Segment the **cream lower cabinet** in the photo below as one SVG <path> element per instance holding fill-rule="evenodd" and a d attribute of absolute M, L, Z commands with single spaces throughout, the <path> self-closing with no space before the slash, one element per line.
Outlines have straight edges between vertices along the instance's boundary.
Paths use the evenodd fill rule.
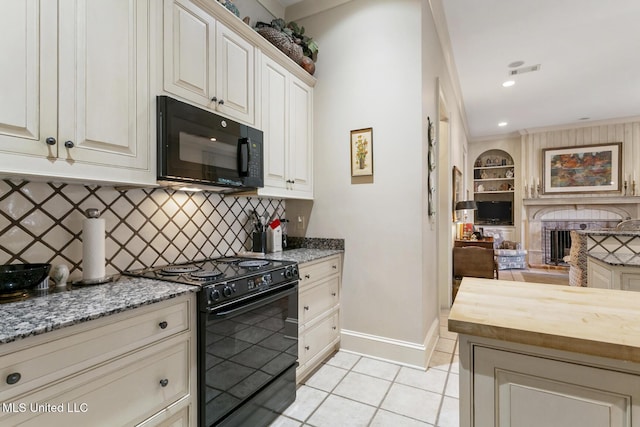
<path fill-rule="evenodd" d="M 587 286 L 596 288 L 640 291 L 640 267 L 623 266 L 611 265 L 589 257 L 587 261 Z"/>
<path fill-rule="evenodd" d="M 336 255 L 328 258 L 312 262 L 300 264 L 299 269 L 300 278 L 299 287 L 299 352 L 298 356 L 299 366 L 296 372 L 297 382 L 301 381 L 329 355 L 339 348 L 340 338 L 340 299 L 341 277 L 341 255 Z"/>
<path fill-rule="evenodd" d="M 153 0 L 118 0 L 99 2 L 86 0 L 54 2 L 46 0 L 8 0 L 0 4 L 0 48 L 8 59 L 0 70 L 0 91 L 3 97 L 0 107 L 0 175 L 43 176 L 56 179 L 141 184 L 155 183 L 151 148 L 154 131 L 155 112 L 151 88 L 155 68 L 152 64 L 158 23 L 156 17 L 158 8 Z"/>
<path fill-rule="evenodd" d="M 4 380 L 0 385 L 0 400 L 3 406 L 0 415 L 0 425 L 51 426 L 89 425 L 94 426 L 131 426 L 140 424 L 146 426 L 197 426 L 196 395 L 196 316 L 195 293 L 178 298 L 132 310 L 0 346 L 0 373 Z"/>
<path fill-rule="evenodd" d="M 637 365 L 576 354 L 528 347 L 493 342 L 497 345 L 470 342 L 461 336 L 460 349 L 461 376 L 460 391 L 461 427 L 477 426 L 532 427 L 536 426 L 555 427 L 640 427 L 640 407 L 637 402 L 640 397 L 640 377 Z"/>

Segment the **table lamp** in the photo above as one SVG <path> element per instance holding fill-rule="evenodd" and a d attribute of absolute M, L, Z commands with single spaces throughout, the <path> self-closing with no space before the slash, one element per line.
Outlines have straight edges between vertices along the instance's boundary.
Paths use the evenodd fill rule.
<path fill-rule="evenodd" d="M 463 222 L 459 223 L 457 229 L 459 239 L 469 239 L 469 238 L 473 232 L 473 216 L 471 222 L 468 222 L 468 210 L 477 210 L 477 205 L 475 200 L 467 200 L 465 201 L 460 201 L 456 203 L 455 208 L 456 211 L 464 211 L 463 215 Z"/>

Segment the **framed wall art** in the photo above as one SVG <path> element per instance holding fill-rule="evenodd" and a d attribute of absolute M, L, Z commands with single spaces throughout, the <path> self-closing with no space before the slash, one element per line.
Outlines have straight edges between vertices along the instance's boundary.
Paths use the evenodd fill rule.
<path fill-rule="evenodd" d="M 366 176 L 372 176 L 373 174 L 372 128 L 364 128 L 366 129 L 353 130 L 350 132 L 351 170 L 351 177 Z"/>
<path fill-rule="evenodd" d="M 607 192 L 621 192 L 621 170 L 622 142 L 561 148 L 550 148 L 542 150 L 542 163 L 543 167 L 542 190 L 543 194 L 582 193 Z"/>
<path fill-rule="evenodd" d="M 452 196 L 452 203 L 453 221 L 456 222 L 457 218 L 455 207 L 457 202 L 462 200 L 462 191 L 463 193 L 462 184 L 462 172 L 455 166 L 453 166 L 452 177 L 452 187 L 453 191 Z"/>

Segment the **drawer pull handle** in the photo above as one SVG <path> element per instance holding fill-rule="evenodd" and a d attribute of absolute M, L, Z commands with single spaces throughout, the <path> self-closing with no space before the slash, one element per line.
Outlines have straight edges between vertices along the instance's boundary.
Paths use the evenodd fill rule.
<path fill-rule="evenodd" d="M 310 275 L 308 274 L 307 273 L 304 277 L 307 279 L 310 279 Z"/>
<path fill-rule="evenodd" d="M 337 295 L 336 292 L 332 292 L 331 295 L 335 297 Z"/>
<path fill-rule="evenodd" d="M 305 346 L 305 349 L 308 350 L 310 349 L 310 346 Z"/>
<path fill-rule="evenodd" d="M 163 321 L 159 323 L 159 327 L 162 329 L 166 329 L 168 325 L 169 324 L 165 321 Z"/>
<path fill-rule="evenodd" d="M 307 311 L 311 308 L 308 306 L 304 306 L 304 310 L 308 310 Z"/>
<path fill-rule="evenodd" d="M 337 269 L 337 265 L 332 265 L 333 270 L 334 269 Z"/>
<path fill-rule="evenodd" d="M 21 374 L 16 372 L 17 373 L 12 373 L 8 375 L 6 379 L 6 383 L 10 385 L 13 385 L 19 382 L 21 378 Z"/>
<path fill-rule="evenodd" d="M 169 381 L 169 380 L 165 378 L 160 380 L 160 384 L 162 387 L 166 387 L 168 385 Z"/>

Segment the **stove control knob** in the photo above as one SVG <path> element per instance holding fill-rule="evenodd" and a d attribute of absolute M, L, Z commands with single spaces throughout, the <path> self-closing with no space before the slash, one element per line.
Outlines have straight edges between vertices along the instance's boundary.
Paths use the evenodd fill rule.
<path fill-rule="evenodd" d="M 292 269 L 288 268 L 287 268 L 284 273 L 285 278 L 289 279 L 290 278 L 293 276 Z"/>
<path fill-rule="evenodd" d="M 225 286 L 223 290 L 223 295 L 226 297 L 230 297 L 232 294 L 232 290 L 229 286 Z"/>
<path fill-rule="evenodd" d="M 211 291 L 210 296 L 211 300 L 216 301 L 220 298 L 220 293 L 217 289 L 213 289 L 215 290 Z"/>
<path fill-rule="evenodd" d="M 298 267 L 294 265 L 292 268 L 292 276 L 297 278 L 298 276 Z"/>

